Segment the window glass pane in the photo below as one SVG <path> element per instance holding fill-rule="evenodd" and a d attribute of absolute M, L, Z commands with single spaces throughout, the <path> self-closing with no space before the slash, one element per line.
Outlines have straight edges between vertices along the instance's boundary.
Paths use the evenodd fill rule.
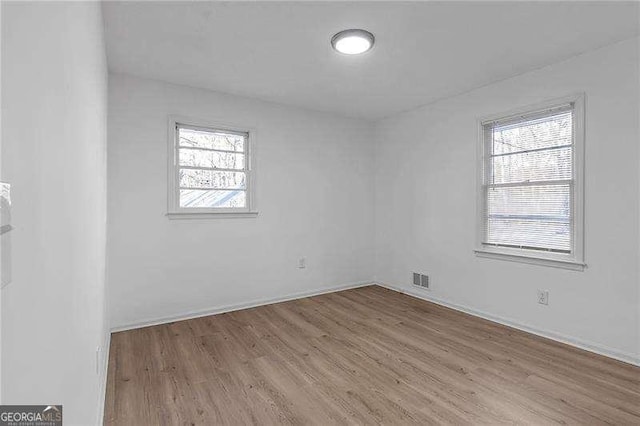
<path fill-rule="evenodd" d="M 547 150 L 504 155 L 491 158 L 492 167 L 491 169 L 493 173 L 489 183 L 494 184 L 511 183 L 533 181 L 572 179 L 572 147 L 566 147 L 564 148 L 556 148 Z"/>
<path fill-rule="evenodd" d="M 566 145 L 572 144 L 572 111 L 565 112 L 546 117 L 529 120 L 524 120 L 518 123 L 501 126 L 497 126 L 492 129 L 492 139 L 491 154 L 500 154 Z"/>
<path fill-rule="evenodd" d="M 571 229 L 569 220 L 559 221 L 547 221 L 540 219 L 515 219 L 489 218 L 488 227 L 488 233 L 489 237 L 487 243 L 497 245 L 511 247 L 518 247 L 543 250 L 548 249 L 556 251 L 570 252 L 571 244 Z"/>
<path fill-rule="evenodd" d="M 245 166 L 245 155 L 234 153 L 181 148 L 179 151 L 179 162 L 181 166 L 204 167 L 219 168 L 243 170 Z"/>
<path fill-rule="evenodd" d="M 246 207 L 246 192 L 239 190 L 234 191 L 214 190 L 190 190 L 180 189 L 180 207 L 185 208 L 242 208 Z"/>
<path fill-rule="evenodd" d="M 196 130 L 185 128 L 179 128 L 179 145 L 187 147 L 196 147 L 210 149 L 215 149 L 242 152 L 244 151 L 245 136 L 213 130 L 209 131 Z"/>
<path fill-rule="evenodd" d="M 522 246 L 560 250 L 570 250 L 571 238 L 571 185 L 534 185 L 530 186 L 488 188 L 487 223 L 486 243 L 513 246 Z"/>
<path fill-rule="evenodd" d="M 207 170 L 189 169 L 180 169 L 179 173 L 180 177 L 180 187 L 199 188 L 212 188 L 235 189 L 246 189 L 246 174 L 243 172 L 228 172 Z"/>
<path fill-rule="evenodd" d="M 530 216 L 544 216 L 545 219 L 568 219 L 570 216 L 571 202 L 570 191 L 570 185 L 541 185 L 493 188 L 488 189 L 488 213 L 490 217 L 498 215 L 522 218 L 530 218 Z"/>

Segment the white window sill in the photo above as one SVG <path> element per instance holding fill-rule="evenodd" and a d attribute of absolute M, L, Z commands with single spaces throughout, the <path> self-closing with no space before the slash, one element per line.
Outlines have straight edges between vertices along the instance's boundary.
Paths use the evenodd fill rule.
<path fill-rule="evenodd" d="M 586 264 L 584 263 L 572 260 L 554 259 L 550 258 L 529 256 L 524 254 L 518 254 L 506 253 L 482 249 L 476 249 L 474 251 L 477 257 L 487 258 L 510 261 L 536 265 L 560 268 L 578 271 L 584 271 Z"/>
<path fill-rule="evenodd" d="M 251 211 L 241 212 L 237 211 L 233 212 L 227 212 L 222 211 L 218 212 L 170 212 L 165 215 L 171 220 L 194 219 L 210 219 L 233 218 L 254 218 L 258 216 L 259 212 L 257 211 Z"/>

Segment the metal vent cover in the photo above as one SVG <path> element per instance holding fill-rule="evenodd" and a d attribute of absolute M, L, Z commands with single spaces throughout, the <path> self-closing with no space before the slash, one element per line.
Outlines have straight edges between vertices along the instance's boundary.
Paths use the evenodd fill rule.
<path fill-rule="evenodd" d="M 422 274 L 413 272 L 413 285 L 416 286 L 426 289 L 430 288 L 429 276 L 427 275 Z"/>
<path fill-rule="evenodd" d="M 415 273 L 414 271 L 413 276 L 413 284 L 417 286 L 421 286 L 421 276 L 419 273 Z"/>
<path fill-rule="evenodd" d="M 427 275 L 421 274 L 421 287 L 427 288 L 427 290 L 430 286 L 429 280 L 429 276 Z"/>

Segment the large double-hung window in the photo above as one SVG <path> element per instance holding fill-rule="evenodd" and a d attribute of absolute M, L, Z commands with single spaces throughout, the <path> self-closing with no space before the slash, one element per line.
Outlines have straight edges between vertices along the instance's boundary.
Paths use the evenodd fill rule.
<path fill-rule="evenodd" d="M 478 246 L 476 250 L 480 255 L 579 269 L 583 268 L 583 123 L 583 98 L 578 96 L 517 112 L 481 121 L 481 165 L 479 195 L 479 217 Z"/>

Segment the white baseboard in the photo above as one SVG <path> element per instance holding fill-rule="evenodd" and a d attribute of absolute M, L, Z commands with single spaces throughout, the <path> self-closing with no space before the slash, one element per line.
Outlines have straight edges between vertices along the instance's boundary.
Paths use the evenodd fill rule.
<path fill-rule="evenodd" d="M 536 327 L 521 323 L 515 320 L 495 315 L 462 305 L 456 304 L 440 298 L 434 297 L 423 291 L 399 287 L 385 283 L 377 282 L 376 285 L 414 297 L 421 299 L 494 322 L 536 335 L 566 344 L 591 352 L 634 365 L 640 366 L 640 357 L 631 353 L 625 353 L 577 338 L 547 330 L 540 329 Z"/>
<path fill-rule="evenodd" d="M 117 326 L 111 328 L 112 333 L 168 323 L 228 312 L 293 300 L 313 296 L 366 286 L 375 285 L 373 281 L 365 281 L 361 282 L 352 283 L 294 293 L 288 295 L 272 298 L 259 299 L 248 302 L 221 306 L 187 312 L 175 315 L 166 316 L 143 320 Z"/>
<path fill-rule="evenodd" d="M 98 426 L 102 426 L 104 423 L 104 416 L 106 397 L 106 392 L 108 376 L 109 355 L 110 347 L 111 333 L 107 331 L 105 341 L 103 345 L 103 354 L 102 365 L 99 366 L 100 370 L 99 381 L 99 393 L 98 410 L 96 424 Z"/>
<path fill-rule="evenodd" d="M 640 367 L 640 358 L 636 355 L 619 351 L 577 338 L 525 324 L 512 319 L 495 315 L 466 306 L 455 303 L 429 295 L 422 291 L 404 288 L 380 282 L 372 282 L 366 281 L 295 293 L 280 297 L 261 299 L 243 303 L 221 306 L 174 315 L 143 320 L 136 322 L 113 327 L 110 332 L 117 332 L 157 325 L 244 309 L 292 300 L 350 289 L 372 285 L 376 285 L 434 303 L 494 322 L 569 345 Z M 104 385 L 106 386 L 106 364 L 105 371 Z"/>

